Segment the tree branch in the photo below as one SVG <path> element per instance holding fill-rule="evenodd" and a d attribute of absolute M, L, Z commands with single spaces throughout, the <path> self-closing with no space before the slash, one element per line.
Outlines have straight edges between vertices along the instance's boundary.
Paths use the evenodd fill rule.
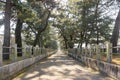
<path fill-rule="evenodd" d="M 38 31 L 41 33 L 46 30 L 46 29 L 48 25 L 48 20 L 50 16 L 50 11 L 48 9 L 48 16 L 47 16 L 44 28 Z"/>

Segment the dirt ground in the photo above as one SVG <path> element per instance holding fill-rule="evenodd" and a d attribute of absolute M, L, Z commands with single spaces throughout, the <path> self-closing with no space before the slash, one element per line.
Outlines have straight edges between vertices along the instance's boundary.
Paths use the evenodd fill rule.
<path fill-rule="evenodd" d="M 111 78 L 99 73 L 99 72 L 94 71 L 84 66 L 78 62 L 74 60 L 66 55 L 62 53 L 63 52 L 59 50 L 57 53 L 51 56 L 45 60 L 43 61 L 41 61 L 33 66 L 33 67 L 29 69 L 25 72 L 17 76 L 16 78 L 12 79 L 13 80 L 115 80 Z"/>

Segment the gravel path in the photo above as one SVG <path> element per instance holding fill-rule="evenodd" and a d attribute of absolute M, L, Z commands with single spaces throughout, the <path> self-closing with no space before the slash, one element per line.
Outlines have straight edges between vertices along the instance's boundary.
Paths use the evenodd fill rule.
<path fill-rule="evenodd" d="M 66 55 L 65 55 L 60 51 L 58 51 L 58 52 L 45 60 L 38 63 L 33 66 L 30 69 L 16 77 L 17 78 L 15 78 L 11 80 L 114 80 L 110 78 L 102 75 L 102 74 L 99 73 L 91 70 L 92 69 L 85 68 L 87 67 L 81 66 L 81 64 L 80 63 L 74 60 Z"/>

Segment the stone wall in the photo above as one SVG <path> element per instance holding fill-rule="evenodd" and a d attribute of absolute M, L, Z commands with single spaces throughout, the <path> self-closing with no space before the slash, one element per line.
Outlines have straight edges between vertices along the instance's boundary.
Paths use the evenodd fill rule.
<path fill-rule="evenodd" d="M 44 58 L 49 56 L 53 54 L 54 52 L 53 53 L 43 54 L 36 57 L 34 57 L 22 60 L 21 61 L 15 62 L 11 64 L 10 64 L 0 67 L 0 80 L 9 80 L 9 77 L 13 76 L 15 74 L 21 70 L 37 62 L 38 61 L 43 59 Z"/>
<path fill-rule="evenodd" d="M 120 66 L 118 65 L 112 64 L 102 61 L 101 61 L 87 57 L 80 55 L 79 55 L 72 53 L 68 53 L 69 56 L 77 60 L 78 61 L 82 62 L 83 63 L 87 66 L 100 71 L 101 72 L 107 74 L 107 75 L 117 79 L 118 80 L 120 80 Z"/>

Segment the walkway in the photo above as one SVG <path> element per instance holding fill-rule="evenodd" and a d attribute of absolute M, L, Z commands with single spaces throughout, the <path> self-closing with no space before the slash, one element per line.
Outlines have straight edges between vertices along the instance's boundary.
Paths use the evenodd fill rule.
<path fill-rule="evenodd" d="M 87 68 L 83 66 L 80 66 L 82 65 L 78 62 L 74 60 L 66 55 L 62 54 L 62 52 L 60 51 L 58 51 L 57 54 L 52 55 L 52 56 L 45 60 L 40 62 L 35 65 L 30 69 L 20 75 L 13 79 L 14 80 L 112 80 L 114 79 L 110 79 L 109 77 L 106 77 L 97 72 L 93 71 L 92 70 Z"/>

